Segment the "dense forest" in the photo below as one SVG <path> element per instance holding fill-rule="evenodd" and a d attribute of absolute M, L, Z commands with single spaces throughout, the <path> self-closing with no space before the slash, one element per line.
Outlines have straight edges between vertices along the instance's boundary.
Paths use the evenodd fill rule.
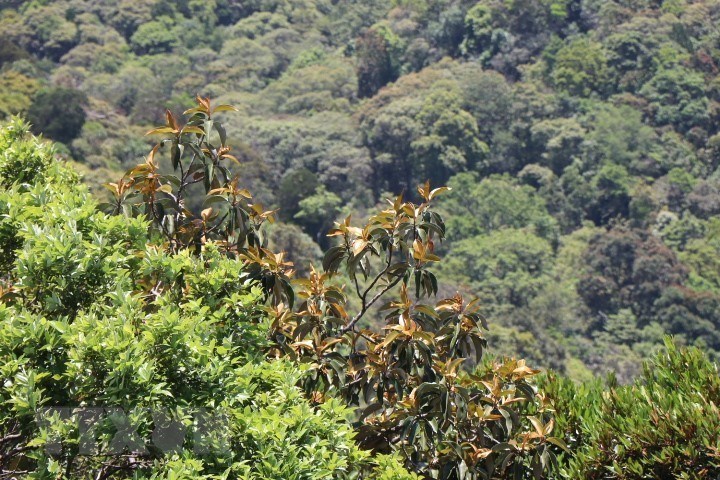
<path fill-rule="evenodd" d="M 714 217 L 720 210 L 718 111 L 718 5 L 713 2 L 651 1 L 396 1 L 392 2 L 310 1 L 73 1 L 4 2 L 0 24 L 3 31 L 0 114 L 24 113 L 37 131 L 65 145 L 64 154 L 83 165 L 86 181 L 95 188 L 146 156 L 149 144 L 142 134 L 161 120 L 165 106 L 180 114 L 198 93 L 238 106 L 241 113 L 227 116 L 227 130 L 242 166 L 242 180 L 268 208 L 278 208 L 282 225 L 273 239 L 300 265 L 316 259 L 329 242 L 323 235 L 334 221 L 351 213 L 360 216 L 389 195 L 408 191 L 426 180 L 455 188 L 439 207 L 447 213 L 450 235 L 442 247 L 449 259 L 439 274 L 447 286 L 482 298 L 495 353 L 518 355 L 579 379 L 612 371 L 628 382 L 668 332 L 684 343 L 702 346 L 713 355 L 720 350 L 720 280 L 717 276 L 720 226 Z"/>
<path fill-rule="evenodd" d="M 72 1 L 5 2 L 0 19 L 3 35 L 0 57 L 0 114 L 24 113 L 37 131 L 64 145 L 63 153 L 80 164 L 92 188 L 120 174 L 148 152 L 145 130 L 161 120 L 165 106 L 180 114 L 198 93 L 238 106 L 241 113 L 227 116 L 229 136 L 242 165 L 242 180 L 267 207 L 278 208 L 283 225 L 273 239 L 301 265 L 316 259 L 332 222 L 353 212 L 358 217 L 389 195 L 410 191 L 426 180 L 455 187 L 442 204 L 452 233 L 442 247 L 449 259 L 440 274 L 449 289 L 481 296 L 490 324 L 493 349 L 500 355 L 516 354 L 580 379 L 613 371 L 625 382 L 639 373 L 640 360 L 649 356 L 670 332 L 681 342 L 720 352 L 720 281 L 717 276 L 720 223 L 712 217 L 720 211 L 718 112 L 718 5 L 709 1 L 396 1 L 391 2 L 313 1 Z"/>
<path fill-rule="evenodd" d="M 720 3 L 712 0 L 404 0 L 355 2 L 351 0 L 0 0 L 0 230 L 2 405 L 1 478 L 32 471 L 33 478 L 186 478 L 541 478 L 714 478 L 720 469 L 717 415 L 720 337 Z M 170 397 L 176 407 L 211 406 L 216 397 L 233 417 L 230 453 L 146 460 L 101 463 L 77 458 L 78 438 L 55 457 L 33 450 L 69 433 L 61 420 L 46 428 L 28 421 L 39 405 L 153 405 Z M 357 366 L 356 340 L 366 359 L 377 353 L 387 363 Z M 98 436 L 110 446 L 114 425 L 103 425 Z M 138 413 L 145 432 L 154 422 Z"/>

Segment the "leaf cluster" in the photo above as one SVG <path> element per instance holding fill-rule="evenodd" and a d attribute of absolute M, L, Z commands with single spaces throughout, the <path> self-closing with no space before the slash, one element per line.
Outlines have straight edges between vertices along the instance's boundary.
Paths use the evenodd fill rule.
<path fill-rule="evenodd" d="M 611 376 L 606 383 L 595 381 L 581 385 L 551 375 L 541 382 L 547 395 L 555 400 L 557 428 L 563 431 L 573 454 L 562 457 L 560 473 L 565 478 L 579 478 L 598 479 L 603 478 L 630 479 L 659 478 L 714 478 L 720 471 L 720 460 L 718 456 L 718 425 L 717 404 L 720 391 L 717 368 L 699 349 L 678 347 L 669 337 L 665 339 L 665 348 L 644 364 L 642 375 L 632 385 L 620 386 Z"/>

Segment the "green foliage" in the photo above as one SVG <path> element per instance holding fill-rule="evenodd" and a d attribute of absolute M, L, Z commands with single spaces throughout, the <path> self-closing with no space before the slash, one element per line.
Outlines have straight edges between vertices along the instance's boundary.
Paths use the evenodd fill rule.
<path fill-rule="evenodd" d="M 555 84 L 558 88 L 574 95 L 587 96 L 592 92 L 602 93 L 607 82 L 608 72 L 606 55 L 601 44 L 595 43 L 585 38 L 581 38 L 572 41 L 559 50 L 555 56 L 552 77 Z"/>
<path fill-rule="evenodd" d="M 537 235 L 549 240 L 553 239 L 556 233 L 555 221 L 548 213 L 543 199 L 537 195 L 532 187 L 525 185 L 518 185 L 507 176 L 491 176 L 478 181 L 477 177 L 471 174 L 463 173 L 452 178 L 448 185 L 452 188 L 451 192 L 442 199 L 439 204 L 443 211 L 450 212 L 448 227 L 457 237 L 466 238 L 488 233 L 505 228 L 532 228 Z"/>
<path fill-rule="evenodd" d="M 28 184 L 41 183 L 45 172 L 53 161 L 53 151 L 51 146 L 28 136 L 30 125 L 25 123 L 21 118 L 15 117 L 8 123 L 3 125 L 0 131 L 0 148 L 2 149 L 0 159 L 0 182 L 6 189 L 15 183 Z"/>
<path fill-rule="evenodd" d="M 608 163 L 601 167 L 591 181 L 591 186 L 594 198 L 592 203 L 588 207 L 588 216 L 598 224 L 605 224 L 611 219 L 617 217 L 623 218 L 628 216 L 629 211 L 631 179 L 625 166 Z"/>
<path fill-rule="evenodd" d="M 429 180 L 435 183 L 445 183 L 453 173 L 482 169 L 488 145 L 480 139 L 480 131 L 476 120 L 463 104 L 461 85 L 453 79 L 443 80 L 438 71 L 429 71 L 415 78 L 411 78 L 380 94 L 364 108 L 361 126 L 371 153 L 375 160 L 375 172 L 383 174 L 384 187 L 399 184 L 409 191 L 414 184 Z M 422 85 L 423 89 L 418 89 L 418 83 Z"/>
<path fill-rule="evenodd" d="M 581 146 L 589 134 L 576 119 L 557 118 L 539 121 L 533 125 L 530 132 L 532 141 L 542 147 L 542 164 L 557 174 L 561 174 L 571 162 L 582 154 Z"/>
<path fill-rule="evenodd" d="M 309 196 L 314 194 L 318 186 L 318 181 L 316 175 L 305 167 L 298 170 L 286 173 L 280 184 L 280 191 L 278 194 L 278 201 L 282 216 L 290 219 L 296 215 L 300 210 L 299 202 Z"/>
<path fill-rule="evenodd" d="M 157 54 L 169 52 L 178 46 L 179 41 L 173 29 L 173 24 L 172 19 L 166 17 L 162 17 L 157 20 L 140 25 L 130 39 L 131 46 L 136 53 L 143 54 Z"/>
<path fill-rule="evenodd" d="M 498 0 L 483 0 L 468 10 L 465 19 L 466 35 L 462 45 L 462 50 L 469 54 L 478 55 L 484 64 L 492 66 L 503 73 L 518 78 L 520 67 L 542 52 L 553 36 L 559 34 L 566 36 L 569 32 L 583 27 L 579 19 L 573 19 L 570 14 L 572 2 L 561 0 L 502 1 Z"/>
<path fill-rule="evenodd" d="M 321 238 L 331 226 L 331 222 L 335 219 L 340 212 L 341 200 L 338 196 L 331 192 L 327 192 L 323 186 L 319 186 L 312 195 L 307 196 L 298 202 L 299 210 L 294 217 L 299 223 L 307 229 L 308 233 L 317 238 L 319 243 Z"/>
<path fill-rule="evenodd" d="M 28 36 L 23 39 L 29 50 L 36 51 L 42 55 L 57 60 L 78 42 L 78 29 L 76 24 L 68 19 L 63 6 L 52 4 L 45 5 L 41 3 L 30 3 L 24 10 L 24 25 L 27 29 Z"/>
<path fill-rule="evenodd" d="M 358 39 L 356 47 L 359 61 L 357 69 L 358 83 L 358 96 L 362 98 L 372 96 L 383 86 L 396 78 L 397 73 L 393 67 L 393 63 L 387 39 L 379 32 L 370 28 Z"/>
<path fill-rule="evenodd" d="M 563 457 L 561 471 L 562 477 L 595 479 L 604 478 L 631 479 L 656 478 L 711 478 L 719 473 L 717 432 L 720 427 L 716 407 L 720 391 L 717 368 L 699 350 L 682 348 L 667 340 L 664 349 L 645 365 L 641 377 L 631 386 L 618 386 L 611 379 L 607 386 L 598 381 L 579 386 L 568 380 L 551 377 L 544 382 L 549 397 L 553 399 L 557 414 L 557 428 L 565 432 L 568 445 L 574 454 Z"/>
<path fill-rule="evenodd" d="M 369 179 L 372 172 L 368 151 L 353 144 L 353 139 L 357 138 L 357 132 L 352 123 L 343 115 L 336 112 L 320 112 L 308 118 L 298 118 L 291 121 L 281 120 L 258 120 L 251 125 L 238 126 L 234 116 L 228 119 L 228 130 L 238 129 L 244 138 L 252 138 L 253 146 L 249 152 L 250 158 L 240 160 L 257 162 L 248 174 L 259 177 L 253 183 L 264 182 L 268 190 L 255 193 L 268 205 L 277 204 L 281 209 L 278 213 L 282 219 L 291 218 L 298 209 L 297 203 L 292 206 L 286 197 L 293 198 L 294 191 L 305 184 L 299 180 L 291 187 L 283 183 L 287 177 L 287 182 L 307 169 L 327 190 L 341 197 L 344 203 L 368 202 Z M 271 175 L 272 170 L 286 172 L 284 176 Z M 307 193 L 312 194 L 317 186 L 307 185 Z"/>
<path fill-rule="evenodd" d="M 695 72 L 680 68 L 662 69 L 640 90 L 640 94 L 647 98 L 656 124 L 661 125 L 673 124 L 680 132 L 685 132 L 694 127 L 705 127 L 709 119 L 708 100 L 705 96 L 705 83 L 701 75 Z"/>
<path fill-rule="evenodd" d="M 421 477 L 402 468 L 397 458 L 387 455 L 378 455 L 374 458 L 377 461 L 378 465 L 373 471 L 371 478 L 379 480 L 420 480 Z"/>
<path fill-rule="evenodd" d="M 443 273 L 446 278 L 457 278 L 461 284 L 469 285 L 471 290 L 478 293 L 489 313 L 493 309 L 501 309 L 507 305 L 524 306 L 538 293 L 543 285 L 550 280 L 547 276 L 550 266 L 551 248 L 548 242 L 525 230 L 507 228 L 459 241 L 454 243 L 451 257 L 443 268 Z"/>
<path fill-rule="evenodd" d="M 701 291 L 710 291 L 716 293 L 720 293 L 720 278 L 717 276 L 720 271 L 717 267 L 718 259 L 718 248 L 720 245 L 718 242 L 718 220 L 712 219 L 707 225 L 702 222 L 699 226 L 700 233 L 705 230 L 704 234 L 698 238 L 691 238 L 687 240 L 679 256 L 684 265 L 688 267 L 690 271 L 689 276 L 689 284 Z M 681 223 L 677 221 L 674 223 Z"/>
<path fill-rule="evenodd" d="M 656 149 L 657 137 L 653 129 L 643 123 L 642 113 L 626 105 L 617 107 L 603 104 L 591 112 L 587 120 L 591 128 L 587 139 L 592 145 L 588 154 L 589 160 L 601 163 L 611 163 L 623 166 L 633 172 L 644 173 L 648 171 L 647 165 L 649 153 Z"/>
<path fill-rule="evenodd" d="M 322 55 L 316 49 L 309 52 L 301 52 L 299 58 L 291 64 L 281 78 L 268 87 L 263 98 L 272 102 L 280 112 L 289 114 L 302 115 L 312 115 L 316 113 L 325 111 L 346 112 L 350 110 L 350 101 L 355 99 L 355 75 L 351 64 L 347 61 Z"/>
<path fill-rule="evenodd" d="M 492 40 L 492 24 L 491 11 L 490 7 L 480 2 L 468 10 L 465 19 L 466 37 L 463 42 L 462 48 L 466 53 L 487 50 Z"/>
<path fill-rule="evenodd" d="M 461 97 L 457 91 L 453 91 L 455 86 L 451 83 L 447 86 L 442 83 L 438 83 L 432 86 L 431 92 L 425 100 L 417 118 L 425 127 L 424 135 L 413 142 L 412 146 L 418 161 L 424 163 L 423 168 L 417 173 L 422 177 L 437 183 L 444 183 L 449 177 L 451 173 L 477 169 L 482 164 L 481 160 L 487 151 L 487 145 L 479 140 L 479 132 L 477 124 L 473 116 L 461 107 Z"/>
<path fill-rule="evenodd" d="M 29 56 L 27 52 L 11 41 L 4 37 L 0 42 L 0 66 L 3 66 L 4 64 L 14 62 L 14 61 L 27 58 Z"/>
<path fill-rule="evenodd" d="M 24 112 L 30 107 L 33 96 L 39 88 L 37 81 L 13 70 L 6 70 L 0 76 L 0 93 L 0 118 L 8 117 L 12 115 Z"/>

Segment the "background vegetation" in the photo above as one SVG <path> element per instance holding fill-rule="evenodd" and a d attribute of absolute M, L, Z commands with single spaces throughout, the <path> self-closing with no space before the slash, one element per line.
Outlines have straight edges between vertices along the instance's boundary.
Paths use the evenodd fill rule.
<path fill-rule="evenodd" d="M 0 478 L 259 479 L 346 478 L 467 480 L 481 478 L 713 478 L 720 473 L 718 370 L 699 349 L 680 349 L 669 340 L 632 386 L 619 386 L 614 376 L 581 384 L 550 374 L 534 382 L 537 372 L 518 359 L 472 365 L 467 356 L 480 360 L 485 346 L 477 300 L 466 304 L 460 295 L 431 304 L 420 302 L 438 292 L 437 281 L 427 265 L 441 260 L 432 253 L 432 237 L 444 234 L 443 221 L 429 204 L 443 189 L 418 188 L 424 202 L 418 206 L 398 200 L 359 229 L 344 221 L 330 233 L 345 240 L 325 253 L 323 275 L 311 269 L 309 277 L 286 283 L 282 257 L 256 244 L 262 234 L 253 215 L 249 229 L 232 222 L 247 212 L 235 200 L 234 181 L 207 197 L 216 205 L 223 196 L 237 214 L 214 225 L 212 208 L 193 221 L 190 212 L 157 214 L 185 182 L 165 183 L 171 176 L 152 173 L 153 157 L 128 172 L 132 184 L 111 184 L 118 199 L 113 217 L 102 213 L 75 172 L 59 161 L 53 146 L 28 135 L 28 125 L 17 119 L 0 128 L 0 244 L 3 254 L 0 314 L 0 376 Z M 400 286 L 400 301 L 385 304 L 384 332 L 356 328 L 363 314 L 396 284 Z M 344 264 L 358 289 L 359 311 L 352 319 L 344 309 L 353 307 L 329 276 Z M 207 137 L 198 127 L 185 125 L 173 135 L 188 146 Z M 210 435 L 197 435 L 200 412 L 220 417 Z M 156 433 L 167 422 L 180 432 L 170 439 Z M 192 153 L 191 162 L 219 161 L 208 147 L 205 160 Z M 416 293 L 411 301 L 406 286 L 414 276 Z M 106 412 L 83 424 L 92 408 Z M 189 123 L 208 115 L 199 107 Z M 295 296 L 303 302 L 291 309 Z"/>
<path fill-rule="evenodd" d="M 5 34 L 0 49 L 0 114 L 24 113 L 37 131 L 64 144 L 62 151 L 80 164 L 92 188 L 136 163 L 148 150 L 141 134 L 159 121 L 166 105 L 178 115 L 196 92 L 239 106 L 241 113 L 227 118 L 234 153 L 242 162 L 243 182 L 296 233 L 279 227 L 273 241 L 293 259 L 316 259 L 334 216 L 362 215 L 389 193 L 410 192 L 424 180 L 455 186 L 454 194 L 441 201 L 453 233 L 441 247 L 449 259 L 440 276 L 450 291 L 481 294 L 497 354 L 516 354 L 579 378 L 614 371 L 624 383 L 640 373 L 640 362 L 659 346 L 664 333 L 674 334 L 679 342 L 702 346 L 712 355 L 719 351 L 717 253 L 720 140 L 718 134 L 718 5 L 711 1 L 592 0 L 331 2 L 327 1 L 134 1 L 35 0 L 28 2 L 2 2 L 0 23 Z"/>
<path fill-rule="evenodd" d="M 267 208 L 278 208 L 283 225 L 272 239 L 294 259 L 316 259 L 334 216 L 362 215 L 389 193 L 410 192 L 427 179 L 456 187 L 441 203 L 453 233 L 441 247 L 449 259 L 440 276 L 450 291 L 481 294 L 497 354 L 516 354 L 579 378 L 614 371 L 624 383 L 640 373 L 640 362 L 659 346 L 664 333 L 673 333 L 680 343 L 700 345 L 713 355 L 720 350 L 717 263 L 719 137 L 718 132 L 718 5 L 711 1 L 593 1 L 589 0 L 328 2 L 324 1 L 134 1 L 35 1 L 2 3 L 0 25 L 5 34 L 0 47 L 0 115 L 24 113 L 37 131 L 63 144 L 62 152 L 79 163 L 92 188 L 135 164 L 149 149 L 141 134 L 160 120 L 165 106 L 178 114 L 197 92 L 238 106 L 242 112 L 227 118 L 234 153 L 243 165 L 243 186 L 249 186 Z"/>

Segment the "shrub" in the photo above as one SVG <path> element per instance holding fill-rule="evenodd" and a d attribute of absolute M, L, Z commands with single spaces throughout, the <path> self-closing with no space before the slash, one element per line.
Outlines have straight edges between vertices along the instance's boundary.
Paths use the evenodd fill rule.
<path fill-rule="evenodd" d="M 720 423 L 717 406 L 720 401 L 720 379 L 716 365 L 712 364 L 702 352 L 695 348 L 681 348 L 668 339 L 665 343 L 665 349 L 657 354 L 653 360 L 645 364 L 642 376 L 631 385 L 619 386 L 611 376 L 607 384 L 597 381 L 577 385 L 568 380 L 550 376 L 543 387 L 555 404 L 557 427 L 565 432 L 566 442 L 573 453 L 561 459 L 561 474 L 566 478 L 604 479 L 691 478 L 716 478 L 720 473 L 719 439 Z"/>
<path fill-rule="evenodd" d="M 16 116 L 0 128 L 0 185 L 7 187 L 14 183 L 40 183 L 38 176 L 44 173 L 52 161 L 52 147 L 33 138 L 28 137 L 29 125 Z"/>

